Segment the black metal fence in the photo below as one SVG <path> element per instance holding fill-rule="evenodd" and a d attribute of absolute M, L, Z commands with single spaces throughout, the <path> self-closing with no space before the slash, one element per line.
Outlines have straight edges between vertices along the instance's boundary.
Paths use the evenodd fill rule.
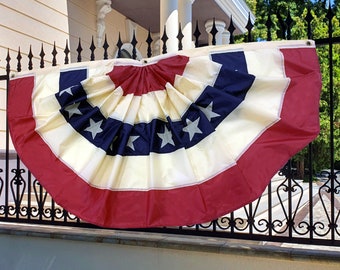
<path fill-rule="evenodd" d="M 329 135 L 329 169 L 316 177 L 313 173 L 313 163 L 317 157 L 312 155 L 313 143 L 308 146 L 308 159 L 306 171 L 310 172 L 307 179 L 301 180 L 296 179 L 291 161 L 274 177 L 261 198 L 246 206 L 223 217 L 208 223 L 176 228 L 165 228 L 143 229 L 143 231 L 179 234 L 187 234 L 203 236 L 257 240 L 340 246 L 340 172 L 336 174 L 335 163 L 335 152 L 334 141 L 339 138 L 334 138 L 334 98 L 338 93 L 339 89 L 334 89 L 333 78 L 333 47 L 340 43 L 340 37 L 333 37 L 332 22 L 334 15 L 330 6 L 327 15 L 329 31 L 327 36 L 316 40 L 317 46 L 327 47 L 329 52 Z M 7 132 L 5 149 L 0 149 L 0 194 L 0 221 L 67 226 L 96 227 L 82 221 L 56 204 L 39 182 L 22 163 L 14 151 L 9 150 L 10 139 Z M 8 52 L 5 60 L 7 74 L 0 76 L 0 80 L 9 81 L 11 67 L 16 66 L 17 72 L 22 70 L 20 49 L 14 57 Z M 290 39 L 292 20 L 289 14 L 286 19 L 278 18 L 282 39 Z M 313 17 L 309 9 L 306 18 L 306 30 L 307 36 L 300 38 L 312 38 L 312 26 Z M 249 31 L 245 36 L 246 41 L 252 41 L 252 35 L 253 23 L 249 20 L 245 28 Z M 84 52 L 79 38 L 79 44 L 77 50 L 77 61 L 81 63 Z M 271 40 L 271 33 L 273 25 L 270 15 L 266 24 L 268 33 L 267 40 Z M 67 43 L 63 53 L 65 57 L 64 64 L 68 64 L 70 60 L 70 51 Z M 150 33 L 146 40 L 148 46 L 146 54 L 149 58 L 152 54 L 151 46 L 152 40 Z M 95 61 L 95 52 L 96 48 L 93 39 L 89 51 L 90 59 Z M 45 67 L 45 53 L 42 45 L 40 55 L 40 69 Z M 235 42 L 233 21 L 228 28 L 230 35 L 230 44 Z M 33 69 L 33 55 L 31 49 L 28 54 L 28 70 Z M 167 37 L 165 32 L 161 38 L 162 42 L 162 53 L 166 52 Z M 52 53 L 52 66 L 57 65 L 56 57 L 58 53 L 55 44 Z M 134 37 L 131 43 L 133 47 L 131 58 L 136 58 L 136 47 L 137 41 Z M 119 37 L 117 44 L 118 58 L 122 56 L 122 42 Z M 109 45 L 105 38 L 103 59 L 107 59 Z M 200 34 L 199 27 L 194 32 L 195 43 L 198 47 Z M 213 27 L 211 31 L 213 45 L 216 41 L 217 29 Z M 182 36 L 180 28 L 178 36 L 178 48 L 182 48 Z M 17 59 L 14 66 L 13 62 L 13 58 Z"/>

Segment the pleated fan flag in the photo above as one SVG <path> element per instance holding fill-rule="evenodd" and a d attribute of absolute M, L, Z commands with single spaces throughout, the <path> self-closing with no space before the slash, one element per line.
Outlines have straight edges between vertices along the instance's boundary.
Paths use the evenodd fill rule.
<path fill-rule="evenodd" d="M 286 41 L 242 44 L 199 48 L 142 60 L 116 59 L 80 63 L 31 71 L 17 74 L 10 82 L 8 106 L 8 118 L 12 140 L 21 159 L 56 201 L 60 205 L 83 220 L 100 226 L 122 228 L 188 225 L 210 221 L 248 204 L 260 196 L 272 178 L 288 159 L 314 139 L 319 131 L 318 107 L 321 84 L 319 65 L 313 41 Z"/>

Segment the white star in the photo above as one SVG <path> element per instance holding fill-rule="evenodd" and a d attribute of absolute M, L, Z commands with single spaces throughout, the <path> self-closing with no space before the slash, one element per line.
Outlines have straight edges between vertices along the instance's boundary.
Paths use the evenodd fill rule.
<path fill-rule="evenodd" d="M 199 106 L 199 107 L 203 112 L 208 119 L 210 122 L 211 120 L 211 119 L 216 117 L 220 116 L 220 115 L 214 112 L 213 111 L 213 102 L 211 102 L 206 108 Z"/>
<path fill-rule="evenodd" d="M 193 123 L 190 119 L 186 119 L 187 126 L 183 128 L 183 131 L 189 133 L 189 136 L 190 142 L 196 133 L 201 134 L 202 132 L 198 127 L 198 125 L 200 118 L 197 118 Z"/>
<path fill-rule="evenodd" d="M 161 138 L 162 142 L 161 147 L 162 148 L 166 145 L 168 144 L 175 145 L 175 144 L 172 138 L 172 134 L 170 130 L 165 126 L 165 128 L 164 133 L 157 133 L 157 135 Z"/>
<path fill-rule="evenodd" d="M 70 105 L 65 108 L 65 111 L 67 111 L 69 115 L 69 119 L 70 118 L 75 114 L 83 115 L 82 114 L 82 113 L 78 108 L 80 104 L 81 103 L 76 103 L 71 105 Z"/>
<path fill-rule="evenodd" d="M 59 92 L 59 96 L 64 95 L 62 94 L 67 93 L 72 96 L 73 96 L 72 89 L 72 87 L 76 86 L 75 85 L 70 87 L 65 89 L 64 89 Z"/>
<path fill-rule="evenodd" d="M 98 121 L 100 122 L 96 122 L 92 119 L 90 119 L 90 126 L 85 129 L 85 131 L 87 131 L 91 133 L 92 134 L 92 138 L 94 139 L 98 133 L 102 132 L 103 131 L 100 127 L 103 121 L 103 120 Z"/>
<path fill-rule="evenodd" d="M 135 148 L 133 142 L 139 138 L 141 136 L 130 136 L 128 140 L 127 145 L 129 147 L 134 151 L 135 151 Z"/>

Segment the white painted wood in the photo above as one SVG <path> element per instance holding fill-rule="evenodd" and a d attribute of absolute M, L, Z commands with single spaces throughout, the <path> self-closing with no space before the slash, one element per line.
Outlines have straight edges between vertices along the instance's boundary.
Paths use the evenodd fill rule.
<path fill-rule="evenodd" d="M 6 107 L 6 92 L 4 88 L 0 88 L 0 111 L 3 110 L 5 111 Z"/>
<path fill-rule="evenodd" d="M 68 14 L 67 7 L 67 2 L 71 1 L 59 0 L 23 0 L 25 1 L 21 0 L 18 1 L 29 2 L 36 2 L 49 8 L 66 15 Z M 13 0 L 7 0 L 9 2 Z"/>
<path fill-rule="evenodd" d="M 68 33 L 68 17 L 67 12 L 61 13 L 61 12 L 46 5 L 46 3 L 50 3 L 52 1 L 45 1 L 41 2 L 29 0 L 21 1 L 23 0 L 12 0 L 8 1 L 4 1 L 3 6 L 14 11 L 16 13 L 21 14 L 25 16 L 33 19 L 52 28 L 55 28 Z M 64 6 L 67 7 L 65 1 L 59 1 L 59 5 L 63 7 L 62 3 L 64 2 Z M 20 21 L 15 20 L 16 22 L 20 24 Z"/>
<path fill-rule="evenodd" d="M 4 109 L 0 109 L 0 120 L 1 118 L 0 125 L 0 131 L 5 131 L 6 129 L 5 123 L 6 121 L 5 122 L 6 116 L 6 111 Z"/>
<path fill-rule="evenodd" d="M 68 27 L 65 26 L 65 29 L 59 29 L 48 24 L 51 23 L 52 17 L 46 25 L 41 21 L 34 18 L 21 13 L 19 13 L 14 10 L 4 6 L 0 5 L 0 14 L 6 14 L 6 16 L 0 16 L 0 25 L 5 28 L 9 29 L 14 32 L 34 38 L 40 40 L 44 40 L 49 41 L 53 40 L 59 43 L 64 43 L 65 40 L 68 39 Z M 67 25 L 67 18 L 65 18 L 65 22 Z"/>

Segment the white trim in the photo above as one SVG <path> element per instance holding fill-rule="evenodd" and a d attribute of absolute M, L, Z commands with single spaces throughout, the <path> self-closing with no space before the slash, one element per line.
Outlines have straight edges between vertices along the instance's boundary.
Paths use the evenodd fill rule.
<path fill-rule="evenodd" d="M 232 16 L 234 26 L 238 29 L 243 33 L 247 31 L 245 27 L 248 21 L 248 17 L 250 13 L 250 16 L 251 20 L 254 24 L 255 20 L 255 17 L 247 5 L 244 0 L 215 0 L 215 1 L 223 11 L 227 14 L 229 18 Z"/>

